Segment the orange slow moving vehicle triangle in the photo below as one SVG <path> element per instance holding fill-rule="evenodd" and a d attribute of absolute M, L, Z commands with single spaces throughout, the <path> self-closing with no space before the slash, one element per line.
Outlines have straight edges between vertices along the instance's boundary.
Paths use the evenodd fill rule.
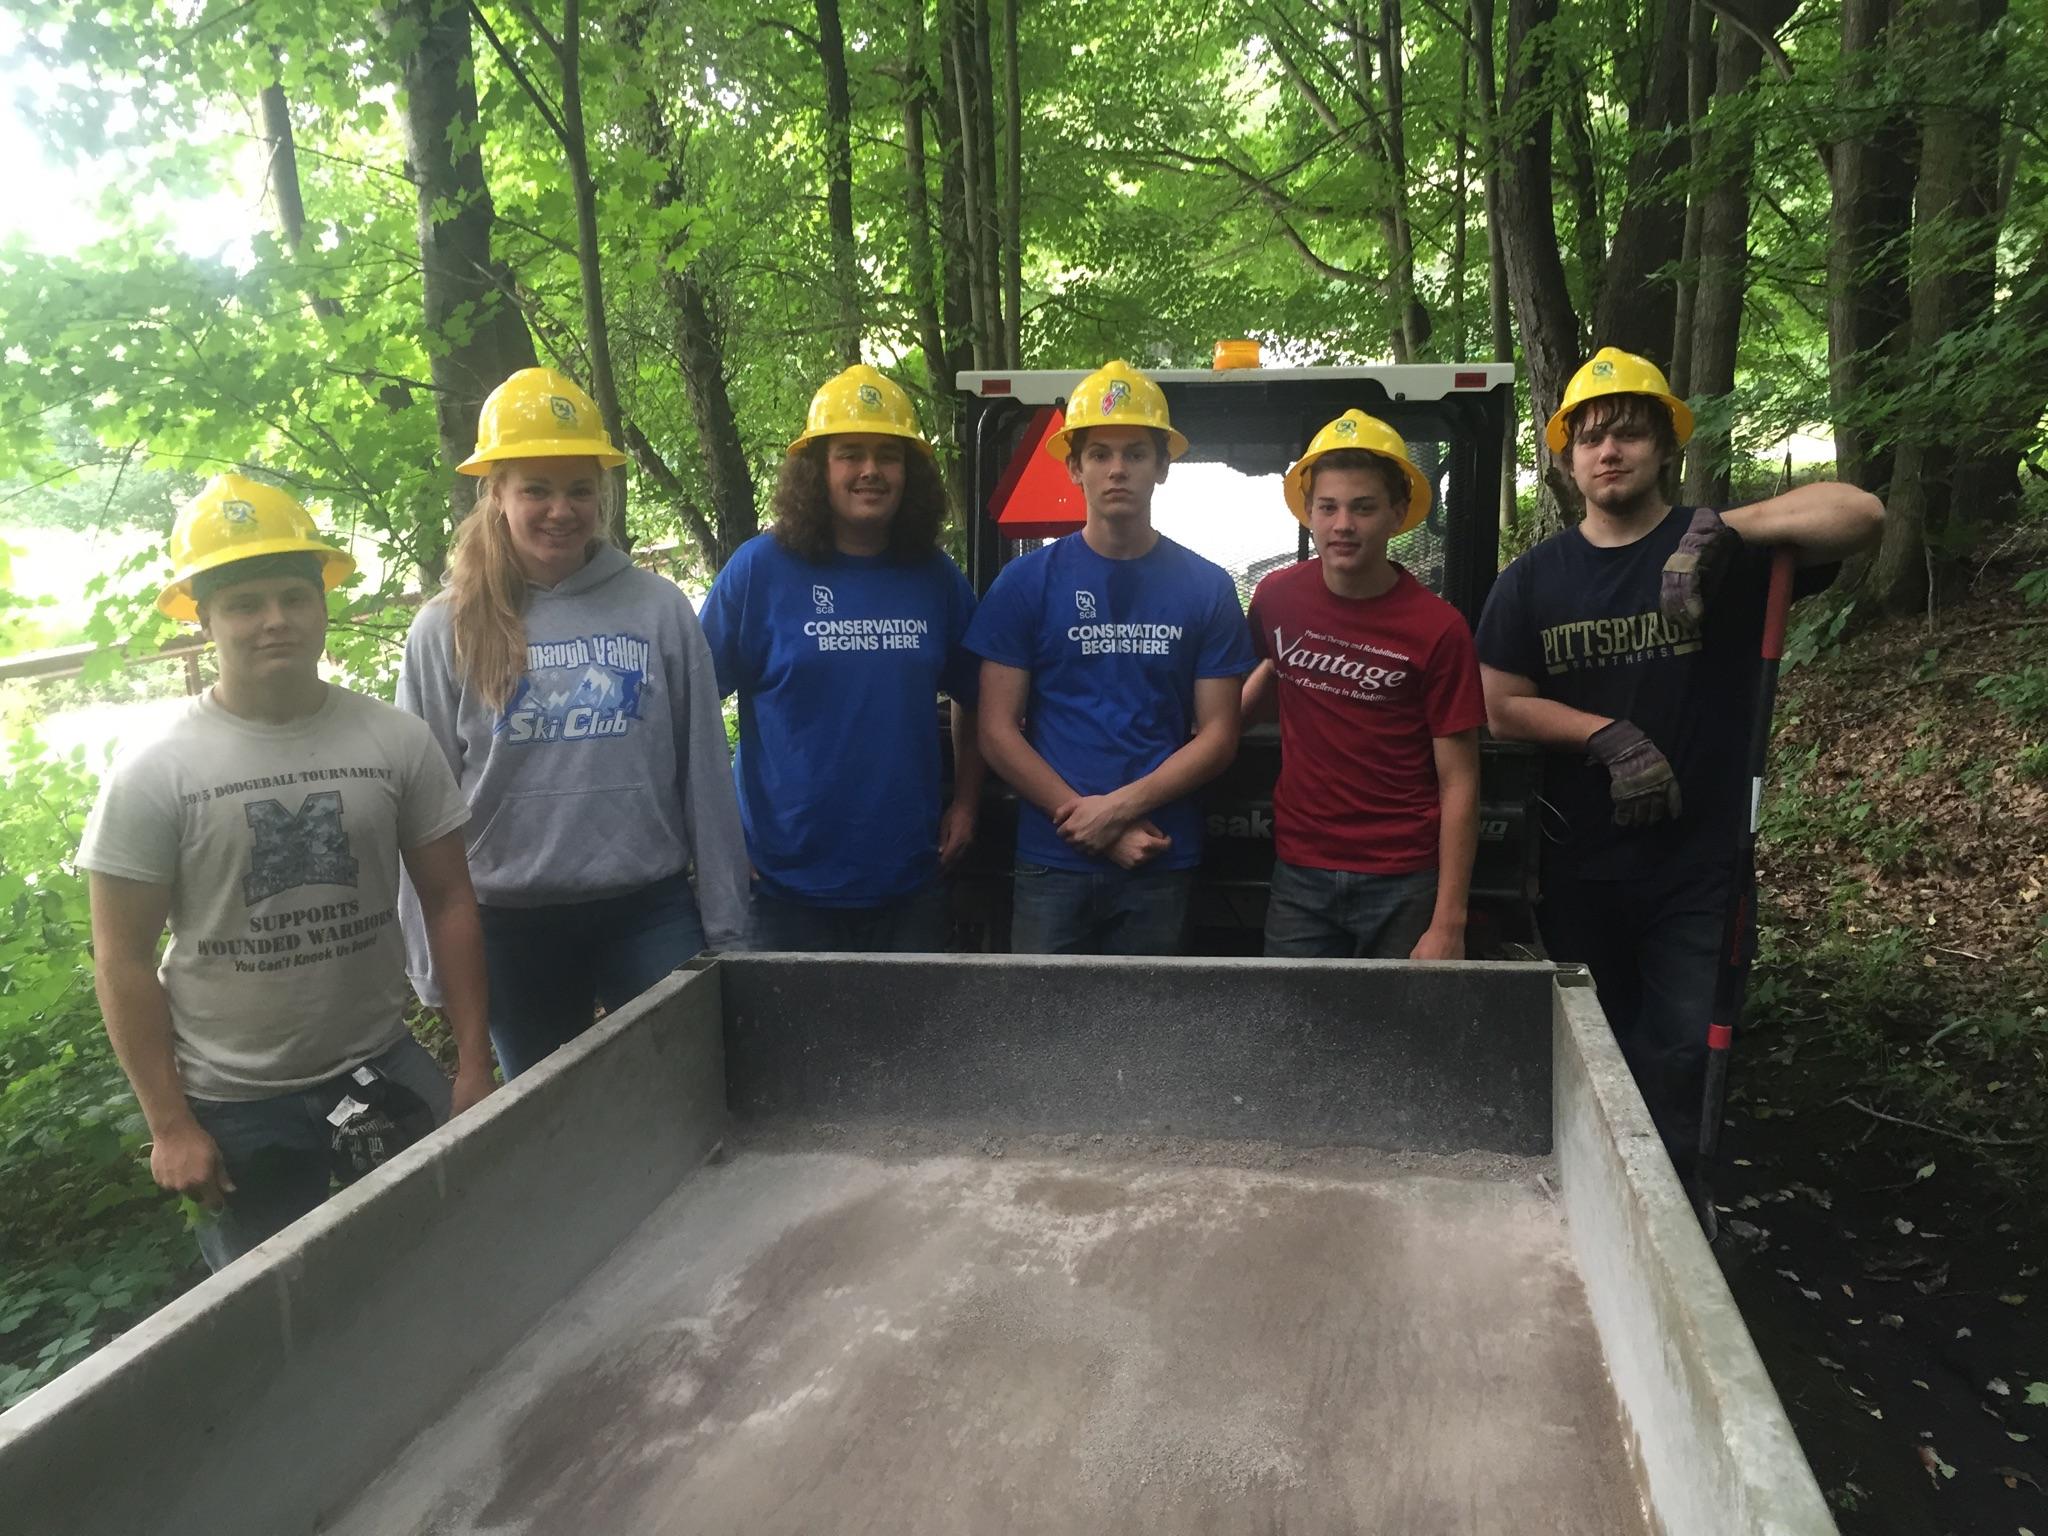
<path fill-rule="evenodd" d="M 1086 523 L 1086 505 L 1080 488 L 1071 481 L 1065 464 L 1042 450 L 1046 439 L 1064 425 L 1064 412 L 1056 407 L 1041 407 L 1021 440 L 990 500 L 996 527 L 1004 537 L 1015 539 L 1052 538 L 1080 529 Z"/>

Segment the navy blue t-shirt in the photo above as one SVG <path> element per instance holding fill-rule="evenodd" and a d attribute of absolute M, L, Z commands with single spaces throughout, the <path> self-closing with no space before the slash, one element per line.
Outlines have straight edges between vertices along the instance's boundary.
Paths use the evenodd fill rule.
<path fill-rule="evenodd" d="M 769 893 L 798 903 L 843 907 L 877 906 L 916 892 L 936 877 L 942 765 L 938 695 L 942 690 L 971 708 L 977 694 L 978 660 L 961 647 L 975 601 L 959 569 L 940 551 L 914 564 L 837 553 L 821 564 L 800 559 L 764 533 L 745 543 L 719 574 L 701 616 L 722 694 L 739 693 L 738 796 L 750 858 Z"/>
<path fill-rule="evenodd" d="M 1531 679 L 1543 696 L 1587 712 L 1632 722 L 1644 731 L 1671 763 L 1681 791 L 1682 811 L 1677 820 L 1629 830 L 1614 825 L 1608 769 L 1582 754 L 1553 750 L 1545 756 L 1545 797 L 1557 814 L 1543 823 L 1558 839 L 1545 854 L 1583 879 L 1636 879 L 1678 862 L 1725 864 L 1732 855 L 1749 807 L 1748 743 L 1772 550 L 1744 543 L 1710 601 L 1704 622 L 1663 618 L 1659 606 L 1662 569 L 1689 527 L 1694 508 L 1674 507 L 1657 527 L 1632 544 L 1612 549 L 1593 546 L 1573 527 L 1538 543 L 1502 572 L 1489 596 L 1475 637 L 1482 664 Z M 1835 566 L 1799 571 L 1794 593 L 1804 595 L 1827 587 Z"/>
<path fill-rule="evenodd" d="M 1162 536 L 1145 556 L 1122 560 L 1104 558 L 1076 532 L 1014 560 L 1001 571 L 970 625 L 966 646 L 986 659 L 1031 672 L 1025 739 L 1079 795 L 1106 794 L 1153 772 L 1193 735 L 1196 680 L 1247 675 L 1255 666 L 1235 585 L 1225 570 Z M 1078 871 L 1109 867 L 1063 841 L 1043 811 L 1021 802 L 1016 857 L 1022 861 Z M 1193 796 L 1157 808 L 1150 818 L 1173 843 L 1150 867 L 1184 870 L 1200 862 L 1202 815 Z"/>

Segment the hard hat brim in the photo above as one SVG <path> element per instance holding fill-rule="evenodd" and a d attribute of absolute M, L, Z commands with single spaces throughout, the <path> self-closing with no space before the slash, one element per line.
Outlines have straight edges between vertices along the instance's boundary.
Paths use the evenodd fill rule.
<path fill-rule="evenodd" d="M 785 456 L 793 456 L 813 442 L 834 436 L 849 435 L 874 435 L 898 437 L 913 443 L 930 459 L 936 462 L 936 451 L 922 434 L 883 424 L 869 424 L 832 430 L 808 431 L 795 438 L 788 446 Z"/>
<path fill-rule="evenodd" d="M 1131 422 L 1111 422 L 1064 428 L 1047 436 L 1043 449 L 1054 458 L 1063 462 L 1069 458 L 1071 451 L 1070 434 L 1109 427 L 1135 427 L 1140 430 L 1164 432 L 1168 440 L 1168 462 L 1179 460 L 1188 450 L 1190 445 L 1185 436 L 1171 426 L 1153 427 Z"/>
<path fill-rule="evenodd" d="M 1311 469 L 1328 451 L 1365 451 L 1402 469 L 1409 488 L 1409 497 L 1403 521 L 1389 537 L 1397 538 L 1419 525 L 1428 515 L 1433 499 L 1431 484 L 1416 466 L 1375 450 L 1354 447 L 1344 450 L 1331 449 L 1305 455 L 1287 473 L 1283 481 L 1283 492 L 1290 511 L 1303 526 L 1308 526 L 1307 492 Z"/>
<path fill-rule="evenodd" d="M 614 448 L 594 446 L 590 439 L 563 438 L 537 440 L 476 450 L 457 469 L 459 473 L 475 477 L 487 476 L 493 463 L 538 458 L 594 458 L 602 468 L 615 468 L 627 463 L 627 455 Z"/>
<path fill-rule="evenodd" d="M 357 570 L 353 557 L 338 549 L 298 538 L 260 540 L 219 550 L 191 562 L 161 591 L 154 606 L 167 617 L 183 622 L 197 622 L 199 617 L 196 603 L 191 594 L 191 582 L 196 576 L 223 565 L 271 555 L 291 553 L 312 554 L 321 558 L 324 591 L 332 591 Z"/>
<path fill-rule="evenodd" d="M 1611 394 L 1636 394 L 1658 401 L 1665 406 L 1671 418 L 1677 447 L 1683 448 L 1689 441 L 1695 426 L 1694 414 L 1686 403 L 1671 394 L 1651 391 L 1625 390 L 1587 396 L 1559 407 L 1546 424 L 1545 443 L 1553 455 L 1565 454 L 1568 444 L 1568 420 L 1571 414 L 1594 399 L 1604 398 Z"/>

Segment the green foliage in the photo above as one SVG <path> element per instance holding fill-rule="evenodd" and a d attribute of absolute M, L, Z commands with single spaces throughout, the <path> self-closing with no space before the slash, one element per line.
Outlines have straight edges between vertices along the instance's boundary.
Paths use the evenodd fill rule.
<path fill-rule="evenodd" d="M 1995 673 L 1983 677 L 1977 684 L 1977 691 L 1997 704 L 2001 710 L 2018 723 L 2026 725 L 2048 722 L 2048 665 L 2025 665 L 2016 671 Z"/>
<path fill-rule="evenodd" d="M 93 995 L 86 891 L 72 861 L 93 790 L 93 776 L 82 761 L 44 759 L 32 737 L 16 742 L 0 807 L 0 1081 L 0 1311 L 0 1407 L 24 1395 L 95 1344 L 173 1295 L 190 1270 L 194 1253 L 177 1209 L 155 1186 L 148 1172 L 143 1121 L 105 1035 Z"/>
<path fill-rule="evenodd" d="M 1830 595 L 1800 605 L 1788 625 L 1781 664 L 1787 670 L 1810 662 L 1839 644 L 1857 608 L 1856 599 Z"/>

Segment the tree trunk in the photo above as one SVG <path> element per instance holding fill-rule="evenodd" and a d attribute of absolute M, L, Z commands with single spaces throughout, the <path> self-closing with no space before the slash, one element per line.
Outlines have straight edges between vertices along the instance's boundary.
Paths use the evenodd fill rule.
<path fill-rule="evenodd" d="M 283 239 L 295 259 L 304 255 L 305 233 L 305 210 L 296 159 L 294 136 L 288 101 L 280 82 L 263 87 L 260 97 L 265 139 L 269 147 L 268 177 Z M 332 319 L 344 313 L 338 301 L 308 289 L 308 301 L 315 314 Z M 409 401 L 409 392 L 400 384 L 390 386 Z"/>
<path fill-rule="evenodd" d="M 1744 97 L 1762 60 L 1762 49 L 1747 31 L 1723 22 L 1716 31 L 1715 111 L 1706 158 L 1709 186 L 1702 203 L 1697 294 L 1691 350 L 1691 393 L 1708 400 L 1733 392 L 1746 282 L 1747 241 L 1754 130 L 1744 111 Z M 1726 502 L 1730 483 L 1730 441 L 1726 426 L 1703 425 L 1688 452 L 1683 496 L 1693 504 L 1720 505 Z"/>
<path fill-rule="evenodd" d="M 956 120 L 962 218 L 958 254 L 964 269 L 971 328 L 969 346 L 973 368 L 1000 367 L 991 350 L 999 317 L 990 311 L 984 276 L 987 264 L 983 246 L 988 225 L 984 218 L 980 147 L 977 142 L 980 115 L 973 99 L 979 80 L 972 63 L 971 0 L 939 0 L 945 25 L 944 51 L 951 98 Z"/>
<path fill-rule="evenodd" d="M 1688 197 L 1682 237 L 1669 377 L 1675 395 L 1685 399 L 1693 393 L 1691 357 L 1702 222 L 1707 189 L 1704 173 L 1707 149 L 1706 121 L 1714 83 L 1713 13 L 1707 4 L 1697 3 L 1692 10 L 1688 43 Z"/>
<path fill-rule="evenodd" d="M 1400 0 L 1380 0 L 1377 45 L 1379 69 L 1386 104 L 1385 129 L 1391 185 L 1391 215 L 1394 232 L 1393 259 L 1394 295 L 1402 355 L 1398 361 L 1420 361 L 1428 342 L 1432 322 L 1417 290 L 1413 238 L 1408 201 L 1408 161 L 1405 134 L 1405 83 L 1403 59 L 1403 21 Z"/>
<path fill-rule="evenodd" d="M 715 568 L 720 568 L 758 528 L 756 489 L 728 391 L 722 337 L 714 321 L 704 288 L 692 271 L 664 271 L 664 286 L 676 312 L 675 336 L 686 390 L 701 451 L 715 520 L 706 553 Z"/>
<path fill-rule="evenodd" d="M 1017 368 L 1022 366 L 1021 329 L 1021 139 L 1022 115 L 1018 25 L 1020 0 L 1002 0 L 1001 18 L 1003 50 L 1005 145 L 1003 218 L 998 245 L 1002 253 L 1003 300 L 1006 367 Z"/>
<path fill-rule="evenodd" d="M 1469 0 L 1469 16 L 1474 45 L 1484 153 L 1483 201 L 1487 230 L 1488 258 L 1488 305 L 1493 359 L 1502 362 L 1514 361 L 1514 340 L 1510 312 L 1509 285 L 1502 228 L 1503 220 L 1500 114 L 1494 45 L 1495 13 L 1494 0 Z M 1512 410 L 1505 425 L 1498 514 L 1503 531 L 1513 528 L 1516 514 L 1515 475 L 1517 424 Z"/>
<path fill-rule="evenodd" d="M 815 0 L 819 50 L 825 82 L 825 149 L 828 223 L 837 320 L 834 351 L 842 367 L 861 362 L 862 313 L 852 209 L 851 104 L 844 43 L 838 0 Z"/>
<path fill-rule="evenodd" d="M 1460 55 L 1459 89 L 1453 148 L 1454 166 L 1451 263 L 1450 268 L 1452 325 L 1451 352 L 1453 362 L 1466 360 L 1466 270 L 1469 247 L 1469 125 L 1472 60 L 1469 49 Z"/>
<path fill-rule="evenodd" d="M 979 176 L 979 208 L 982 224 L 976 246 L 981 258 L 980 280 L 983 288 L 983 308 L 989 331 L 984 350 L 992 366 L 1006 366 L 1002 301 L 1002 215 L 997 173 L 995 89 L 991 58 L 991 22 L 987 0 L 962 0 L 969 25 L 965 35 L 973 84 L 971 99 L 975 112 L 975 166 Z"/>
<path fill-rule="evenodd" d="M 1579 269 L 1582 314 L 1598 313 L 1606 257 L 1604 215 L 1599 192 L 1598 173 L 1583 84 L 1568 91 L 1558 113 L 1567 147 L 1567 178 L 1574 206 L 1573 253 Z"/>
<path fill-rule="evenodd" d="M 1508 0 L 1506 74 L 1500 118 L 1503 125 L 1527 121 L 1521 133 L 1503 129 L 1503 166 L 1499 196 L 1504 265 L 1518 320 L 1537 431 L 1536 460 L 1555 491 L 1569 499 L 1569 485 L 1552 471 L 1541 428 L 1560 403 L 1565 385 L 1578 364 L 1578 326 L 1561 261 L 1552 207 L 1551 115 L 1544 103 L 1549 87 L 1551 42 L 1531 36 L 1555 20 L 1559 0 Z"/>
<path fill-rule="evenodd" d="M 757 528 L 756 489 L 728 389 L 722 339 L 699 270 L 687 256 L 692 234 L 686 226 L 665 237 L 659 281 L 672 313 L 674 342 L 701 455 L 710 508 L 708 515 L 679 483 L 664 486 L 713 569 L 718 570 Z M 642 149 L 663 172 L 650 191 L 650 202 L 657 212 L 688 203 L 689 181 L 684 145 L 679 143 L 658 96 L 651 92 L 635 126 Z M 651 3 L 620 13 L 621 42 L 632 52 L 641 52 Z M 630 430 L 625 446 L 658 481 L 652 447 Z"/>
<path fill-rule="evenodd" d="M 952 380 L 945 374 L 948 363 L 941 314 L 941 299 L 932 246 L 924 120 L 930 85 L 923 66 L 924 44 L 923 0 L 909 0 L 906 54 L 910 62 L 903 76 L 902 119 L 905 157 L 908 270 L 928 388 L 935 399 L 950 398 Z"/>
<path fill-rule="evenodd" d="M 951 12 L 954 0 L 940 0 L 939 71 L 939 99 L 933 118 L 941 162 L 939 223 L 942 284 L 942 317 L 947 350 L 944 371 L 949 388 L 959 372 L 975 368 L 975 325 L 971 235 L 972 223 L 968 215 L 963 125 L 954 60 Z"/>
<path fill-rule="evenodd" d="M 1990 216 L 1998 175 L 2000 69 L 1978 49 L 2005 14 L 2006 0 L 1952 0 L 1935 11 L 1916 14 L 1914 30 L 1930 75 L 1922 117 L 1920 166 L 1914 208 L 1907 378 L 1921 377 L 1933 368 L 1935 350 L 1946 337 L 1992 311 L 1996 288 L 1996 228 Z M 1955 521 L 1982 512 L 1998 466 L 1983 423 L 1922 415 L 1908 424 L 1899 448 L 1884 536 L 1868 578 L 1885 609 L 1898 614 L 1932 608 L 1935 594 L 1929 583 L 1930 549 L 1938 549 Z"/>
<path fill-rule="evenodd" d="M 1903 345 L 1910 309 L 1907 265 L 1904 254 L 1917 169 L 1918 139 L 1908 114 L 1877 109 L 1874 76 L 1891 43 L 1897 0 L 1841 0 L 1844 130 L 1831 146 L 1829 160 L 1831 187 L 1828 321 L 1830 400 L 1834 419 L 1838 475 L 1882 496 L 1891 484 L 1894 448 L 1876 438 L 1862 412 L 1875 368 Z"/>
<path fill-rule="evenodd" d="M 615 445 L 624 443 L 622 411 L 610 347 L 608 321 L 604 306 L 602 262 L 594 181 L 591 173 L 583 113 L 580 72 L 580 0 L 565 0 L 558 58 L 562 83 L 562 139 L 571 179 L 578 231 L 578 257 L 583 315 L 591 374 L 590 387 L 604 424 Z M 631 549 L 625 518 L 625 474 L 622 466 L 611 473 L 614 490 L 607 522 L 609 536 L 621 549 Z"/>
<path fill-rule="evenodd" d="M 449 473 L 450 528 L 471 510 L 478 482 L 451 471 L 475 449 L 478 411 L 485 396 L 509 375 L 536 362 L 532 339 L 511 293 L 511 275 L 492 253 L 493 204 L 484 174 L 471 59 L 471 20 L 465 7 L 426 0 L 401 0 L 378 14 L 387 29 L 403 20 L 418 41 L 400 60 L 399 116 L 410 174 L 416 185 L 425 328 L 441 461 Z M 438 538 L 421 529 L 420 568 L 430 583 L 438 581 L 445 558 L 445 530 Z M 457 332 L 448 324 L 458 313 L 470 320 Z"/>
<path fill-rule="evenodd" d="M 1613 345 L 1667 363 L 1675 319 L 1676 289 L 1669 271 L 1682 250 L 1685 204 L 1680 179 L 1688 149 L 1684 137 L 1671 131 L 1680 125 L 1686 104 L 1688 24 L 1692 0 L 1662 0 L 1653 64 L 1645 94 L 1630 118 L 1638 133 L 1626 180 L 1629 191 L 1605 262 L 1594 326 L 1595 345 Z"/>

